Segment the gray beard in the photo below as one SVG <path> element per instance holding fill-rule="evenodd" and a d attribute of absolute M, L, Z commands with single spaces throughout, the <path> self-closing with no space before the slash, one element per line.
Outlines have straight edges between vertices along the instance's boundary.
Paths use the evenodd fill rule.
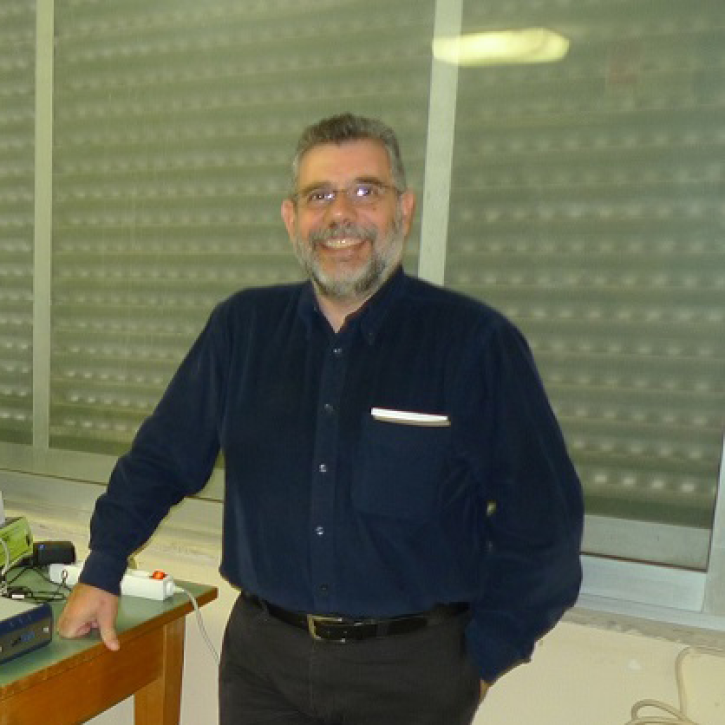
<path fill-rule="evenodd" d="M 307 242 L 295 236 L 294 247 L 296 257 L 319 293 L 328 298 L 343 301 L 367 298 L 379 289 L 397 267 L 403 243 L 399 216 L 398 214 L 387 237 L 377 244 L 378 235 L 376 229 L 350 225 L 312 232 Z M 316 257 L 316 247 L 322 241 L 340 235 L 341 231 L 346 237 L 360 239 L 369 239 L 373 247 L 371 255 L 366 265 L 346 278 L 332 278 L 323 272 Z"/>
<path fill-rule="evenodd" d="M 377 256 L 373 256 L 361 273 L 350 279 L 332 279 L 323 274 L 319 268 L 314 263 L 307 267 L 306 271 L 320 294 L 330 299 L 343 300 L 349 300 L 367 297 L 379 288 L 384 280 L 384 274 L 386 266 L 385 262 Z"/>

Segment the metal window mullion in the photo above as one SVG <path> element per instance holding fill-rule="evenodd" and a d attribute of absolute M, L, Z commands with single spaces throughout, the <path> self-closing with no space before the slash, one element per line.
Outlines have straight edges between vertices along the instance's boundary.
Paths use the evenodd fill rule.
<path fill-rule="evenodd" d="M 458 67 L 454 64 L 444 63 L 433 56 L 431 76 L 421 228 L 421 238 L 418 274 L 422 278 L 438 284 L 444 283 L 452 171 L 458 77 Z M 459 35 L 462 27 L 462 0 L 437 0 L 434 24 L 434 38 Z"/>
<path fill-rule="evenodd" d="M 50 371 L 51 348 L 52 212 L 53 95 L 54 25 L 54 0 L 37 0 L 36 8 L 35 135 L 34 253 L 33 352 L 33 449 L 44 452 L 49 447 Z"/>
<path fill-rule="evenodd" d="M 708 563 L 704 610 L 706 614 L 725 615 L 725 437 L 724 435 L 722 448 L 719 475 L 719 482 L 712 528 L 710 552 Z"/>

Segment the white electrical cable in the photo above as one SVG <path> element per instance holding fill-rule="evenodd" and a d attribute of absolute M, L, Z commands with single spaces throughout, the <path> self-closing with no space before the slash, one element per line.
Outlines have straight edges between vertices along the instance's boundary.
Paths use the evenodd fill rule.
<path fill-rule="evenodd" d="M 6 575 L 10 568 L 10 551 L 4 539 L 0 535 L 0 542 L 4 551 L 4 563 L 2 569 L 0 572 L 0 596 L 4 596 L 7 592 Z"/>
<path fill-rule="evenodd" d="M 10 552 L 8 547 L 4 539 L 0 535 L 0 542 L 4 551 L 4 562 L 1 574 L 4 577 L 9 569 L 10 559 Z"/>
<path fill-rule="evenodd" d="M 0 573 L 0 596 L 7 596 L 8 592 L 8 585 L 6 579 L 8 572 L 15 566 L 27 558 L 27 554 L 23 554 L 15 559 L 10 561 L 10 552 L 7 544 L 1 536 L 0 538 L 0 542 L 4 551 L 5 562 Z"/>
<path fill-rule="evenodd" d="M 187 590 L 175 584 L 174 593 L 180 593 L 186 595 L 194 608 L 198 626 L 203 639 L 216 663 L 219 667 L 219 656 L 206 630 L 201 614 L 199 606 L 194 596 Z"/>
<path fill-rule="evenodd" d="M 679 701 L 679 709 L 660 701 L 653 699 L 642 699 L 632 707 L 631 714 L 632 718 L 625 725 L 701 725 L 691 719 L 687 713 L 688 707 L 687 694 L 683 674 L 683 662 L 690 656 L 694 654 L 703 654 L 725 658 L 725 652 L 719 649 L 697 646 L 692 646 L 684 649 L 678 654 L 675 664 L 675 672 Z M 672 716 L 660 715 L 640 715 L 641 711 L 647 708 L 659 709 Z"/>

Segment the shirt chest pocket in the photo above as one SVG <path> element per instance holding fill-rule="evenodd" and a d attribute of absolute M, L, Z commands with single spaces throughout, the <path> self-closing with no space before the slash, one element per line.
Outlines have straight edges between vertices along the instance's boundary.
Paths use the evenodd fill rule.
<path fill-rule="evenodd" d="M 367 418 L 363 426 L 358 463 L 354 474 L 352 496 L 355 507 L 364 513 L 418 522 L 430 519 L 435 513 L 450 451 L 451 429 L 449 425 L 424 426 L 383 421 Z"/>

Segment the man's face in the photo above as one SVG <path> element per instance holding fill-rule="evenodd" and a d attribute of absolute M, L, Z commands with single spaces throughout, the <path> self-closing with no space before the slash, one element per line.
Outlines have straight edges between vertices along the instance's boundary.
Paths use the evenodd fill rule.
<path fill-rule="evenodd" d="M 405 240 L 410 229 L 416 199 L 411 192 L 398 193 L 394 188 L 388 155 L 383 144 L 370 140 L 359 140 L 339 144 L 325 144 L 312 148 L 301 158 L 296 201 L 288 199 L 282 203 L 282 215 L 297 256 L 320 293 L 329 299 L 349 302 L 364 301 L 380 287 L 401 261 Z M 362 200 L 352 198 L 341 189 L 353 188 L 361 183 L 370 184 L 378 189 L 375 197 Z M 320 194 L 311 190 L 338 190 L 327 203 L 319 203 Z"/>

